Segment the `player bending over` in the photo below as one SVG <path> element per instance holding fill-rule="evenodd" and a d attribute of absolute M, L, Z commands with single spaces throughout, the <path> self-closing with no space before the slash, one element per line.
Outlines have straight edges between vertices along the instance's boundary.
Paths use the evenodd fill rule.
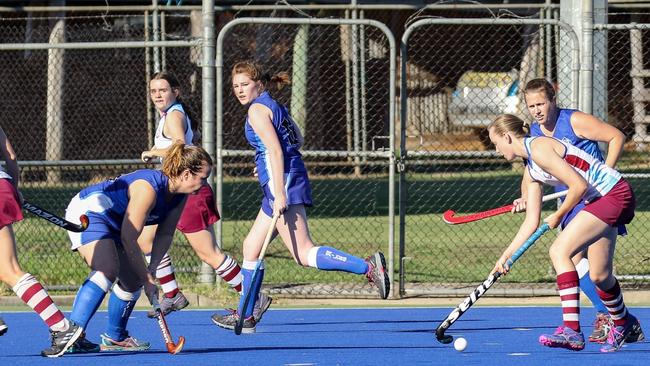
<path fill-rule="evenodd" d="M 628 224 L 634 216 L 635 200 L 631 187 L 619 172 L 607 166 L 591 155 L 574 146 L 550 137 L 527 137 L 528 131 L 522 120 L 512 115 L 501 115 L 488 126 L 489 136 L 498 151 L 509 161 L 519 158 L 526 159 L 527 163 L 524 179 L 527 205 L 526 217 L 514 239 L 496 263 L 493 272 L 507 273 L 509 258 L 536 229 L 540 220 L 542 201 L 542 184 L 558 185 L 563 184 L 569 188 L 564 201 L 558 209 L 543 220 L 552 228 L 556 228 L 569 210 L 581 201 L 586 205 L 561 232 L 548 250 L 556 273 L 563 314 L 563 325 L 559 326 L 553 334 L 542 334 L 538 341 L 545 346 L 581 350 L 585 347 L 584 337 L 579 324 L 579 277 L 572 259 L 577 253 L 586 250 L 590 261 L 590 276 L 597 288 L 598 295 L 606 306 L 610 316 L 607 339 L 600 352 L 618 351 L 625 342 L 631 343 L 644 338 L 639 322 L 626 308 L 619 283 L 612 273 L 612 265 L 618 225 Z"/>

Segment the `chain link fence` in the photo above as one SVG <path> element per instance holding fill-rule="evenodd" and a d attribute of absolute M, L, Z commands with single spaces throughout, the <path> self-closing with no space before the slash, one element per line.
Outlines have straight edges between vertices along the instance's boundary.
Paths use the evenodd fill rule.
<path fill-rule="evenodd" d="M 21 192 L 26 199 L 61 215 L 70 199 L 85 186 L 144 167 L 139 161 L 140 153 L 152 145 L 153 133 L 158 116 L 148 101 L 148 79 L 154 71 L 154 53 L 159 53 L 157 65 L 170 65 L 182 84 L 183 100 L 199 121 L 201 110 L 201 85 L 200 70 L 197 64 L 201 51 L 191 23 L 198 21 L 189 13 L 166 16 L 165 27 L 157 31 L 168 43 L 158 43 L 157 48 L 145 47 L 143 42 L 153 40 L 152 15 L 133 13 L 102 15 L 69 15 L 45 13 L 31 16 L 4 14 L 0 26 L 0 76 L 4 86 L 0 92 L 2 107 L 2 125 L 19 157 L 21 169 Z M 76 288 L 87 275 L 87 268 L 78 255 L 68 250 L 69 242 L 66 233 L 26 213 L 25 220 L 15 225 L 19 257 L 23 269 L 35 274 L 51 288 Z M 177 267 L 195 270 L 201 263 L 180 235 L 171 253 Z"/>
<path fill-rule="evenodd" d="M 650 276 L 650 256 L 644 244 L 650 239 L 648 228 L 648 213 L 650 205 L 647 189 L 650 177 L 648 154 L 650 146 L 650 90 L 648 82 L 650 78 L 650 23 L 650 16 L 646 15 L 637 19 L 647 24 L 620 24 L 630 20 L 628 16 L 612 14 L 609 21 L 614 24 L 595 25 L 595 34 L 602 34 L 606 41 L 606 48 L 594 49 L 594 57 L 603 59 L 605 63 L 606 84 L 595 84 L 593 89 L 605 91 L 604 105 L 607 112 L 606 119 L 626 134 L 627 140 L 624 153 L 617 166 L 630 182 L 635 191 L 637 203 L 636 215 L 628 236 L 621 240 L 617 248 L 615 263 L 615 270 L 619 278 L 623 279 L 629 287 L 647 287 Z"/>
<path fill-rule="evenodd" d="M 401 82 L 402 116 L 406 123 L 402 125 L 402 149 L 406 152 L 405 167 L 400 184 L 408 196 L 407 205 L 400 210 L 405 221 L 405 241 L 401 272 L 403 281 L 402 292 L 406 294 L 448 294 L 464 284 L 470 285 L 483 280 L 514 234 L 513 230 L 523 218 L 505 215 L 482 222 L 450 227 L 443 222 L 440 215 L 448 208 L 463 213 L 472 213 L 507 204 L 519 195 L 519 185 L 523 172 L 521 163 L 510 164 L 497 154 L 490 145 L 485 127 L 500 113 L 511 113 L 529 120 L 521 88 L 530 79 L 546 75 L 558 75 L 560 70 L 577 63 L 577 39 L 568 27 L 557 22 L 534 19 L 426 19 L 413 23 L 403 37 L 402 71 L 409 77 Z M 511 276 L 507 280 L 528 283 L 550 282 L 552 277 L 550 260 L 546 260 L 545 243 L 549 241 L 549 234 L 517 264 L 517 276 Z M 552 49 L 553 62 L 545 63 L 544 37 L 568 39 L 568 47 Z M 576 92 L 565 90 L 560 96 L 559 104 L 577 105 Z M 577 70 L 571 70 L 565 84 L 570 88 L 577 86 Z"/>
<path fill-rule="evenodd" d="M 455 6 L 414 10 L 402 5 L 394 10 L 312 7 L 240 8 L 215 12 L 215 33 L 222 29 L 222 59 L 217 64 L 217 143 L 220 159 L 215 182 L 223 219 L 217 226 L 224 250 L 241 260 L 241 243 L 256 216 L 261 197 L 257 180 L 252 176 L 253 155 L 243 136 L 245 112 L 230 92 L 230 67 L 240 59 L 258 59 L 269 72 L 288 71 L 294 84 L 274 96 L 287 105 L 305 135 L 304 157 L 310 173 L 316 206 L 308 210 L 313 241 L 364 256 L 381 249 L 388 257 L 395 295 L 467 295 L 467 287 L 483 280 L 524 217 L 505 215 L 462 226 L 445 225 L 440 216 L 446 209 L 468 214 L 507 204 L 518 195 L 522 167 L 499 158 L 488 143 L 484 127 L 494 115 L 507 111 L 528 119 L 520 89 L 527 79 L 543 76 L 559 84 L 559 105 L 576 108 L 579 90 L 573 75 L 580 66 L 569 31 L 556 21 L 557 7 L 539 10 L 513 10 L 526 21 L 496 21 L 487 7 L 464 8 Z M 137 157 L 152 144 L 157 115 L 147 98 L 148 78 L 159 69 L 172 70 L 182 83 L 182 97 L 196 120 L 202 120 L 201 13 L 195 8 L 165 8 L 155 10 L 0 13 L 0 63 L 2 124 L 19 156 L 22 172 L 21 190 L 25 197 L 60 215 L 74 193 L 91 183 L 144 167 Z M 642 16 L 633 19 L 610 17 L 610 22 L 629 26 L 597 26 L 595 31 L 607 33 L 607 46 L 593 51 L 607 58 L 607 84 L 592 86 L 607 91 L 607 121 L 622 129 L 629 138 L 619 167 L 636 189 L 638 208 L 628 236 L 620 239 L 614 266 L 627 287 L 645 288 L 649 285 L 650 265 L 644 244 L 647 239 L 648 184 L 647 106 L 650 33 Z M 26 220 L 15 225 L 20 263 L 50 288 L 76 289 L 88 272 L 76 254 L 69 252 L 66 233 L 26 214 Z M 374 290 L 359 277 L 299 267 L 278 239 L 268 251 L 267 291 L 293 296 L 346 297 L 375 297 Z M 517 270 L 490 294 L 554 294 L 553 271 L 546 251 L 554 235 L 549 233 L 516 264 Z M 181 286 L 195 283 L 201 263 L 180 234 L 171 250 Z M 400 37 L 410 31 L 399 59 L 395 54 L 393 34 Z M 232 22 L 244 17 L 274 17 L 273 21 Z M 414 24 L 424 16 L 436 16 L 438 24 Z M 453 18 L 488 17 L 479 25 Z M 394 116 L 397 102 L 406 107 L 398 120 Z M 300 18 L 305 21 L 287 21 L 284 17 Z"/>

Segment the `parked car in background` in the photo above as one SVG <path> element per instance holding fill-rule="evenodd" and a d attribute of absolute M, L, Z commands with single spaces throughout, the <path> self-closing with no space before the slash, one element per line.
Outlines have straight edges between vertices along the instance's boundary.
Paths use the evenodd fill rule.
<path fill-rule="evenodd" d="M 508 72 L 480 72 L 468 71 L 461 76 L 452 94 L 448 110 L 449 119 L 452 125 L 480 128 L 486 127 L 497 115 L 505 113 L 518 114 L 519 98 L 518 94 L 519 88 L 518 74 L 516 70 Z"/>

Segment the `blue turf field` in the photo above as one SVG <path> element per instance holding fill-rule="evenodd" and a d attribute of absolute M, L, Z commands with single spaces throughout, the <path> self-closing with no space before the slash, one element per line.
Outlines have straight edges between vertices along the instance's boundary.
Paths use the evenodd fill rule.
<path fill-rule="evenodd" d="M 232 332 L 216 327 L 210 320 L 211 311 L 180 311 L 169 316 L 168 320 L 173 336 L 185 335 L 187 342 L 182 353 L 174 356 L 166 353 L 162 339 L 155 321 L 147 318 L 143 311 L 135 311 L 130 322 L 130 331 L 134 336 L 152 341 L 152 350 L 138 353 L 104 353 L 80 355 L 69 355 L 56 359 L 42 358 L 38 352 L 48 344 L 47 329 L 33 312 L 3 313 L 3 317 L 10 327 L 9 332 L 0 338 L 0 365 L 69 365 L 73 366 L 128 365 L 146 366 L 201 365 L 435 365 L 644 365 L 650 364 L 650 341 L 627 345 L 619 352 L 611 354 L 600 354 L 598 345 L 590 344 L 581 352 L 545 348 L 536 343 L 540 332 L 552 332 L 559 323 L 562 311 L 556 307 L 477 307 L 470 310 L 446 333 L 465 337 L 470 344 L 464 353 L 456 352 L 452 345 L 443 345 L 436 342 L 433 330 L 449 312 L 451 308 L 404 308 L 272 310 L 267 313 L 256 334 L 236 336 Z M 106 312 L 98 312 L 88 328 L 90 340 L 97 342 L 106 322 Z M 634 308 L 633 310 L 650 336 L 650 308 Z M 594 313 L 592 308 L 584 308 L 581 316 L 585 333 L 590 332 Z"/>

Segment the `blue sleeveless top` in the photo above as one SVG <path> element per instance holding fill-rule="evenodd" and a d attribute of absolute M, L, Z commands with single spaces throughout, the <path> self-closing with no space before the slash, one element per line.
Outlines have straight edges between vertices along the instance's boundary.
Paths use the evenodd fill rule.
<path fill-rule="evenodd" d="M 558 116 L 552 137 L 578 148 L 593 156 L 604 163 L 604 159 L 600 150 L 597 142 L 592 140 L 582 138 L 576 135 L 572 127 L 570 119 L 572 115 L 577 110 L 563 109 L 558 109 Z M 532 123 L 530 131 L 531 137 L 546 136 L 542 131 L 539 123 Z"/>
<path fill-rule="evenodd" d="M 160 224 L 166 217 L 168 212 L 177 206 L 182 202 L 184 195 L 180 194 L 176 195 L 167 203 L 166 197 L 168 190 L 168 177 L 158 170 L 143 169 L 128 174 L 122 175 L 116 178 L 95 184 L 84 189 L 78 195 L 82 200 L 93 195 L 102 195 L 111 201 L 109 207 L 102 212 L 97 212 L 105 217 L 110 225 L 116 230 L 120 230 L 125 214 L 127 206 L 129 202 L 128 191 L 129 186 L 136 180 L 144 180 L 150 184 L 154 190 L 156 195 L 156 201 L 147 218 L 145 224 L 147 225 Z"/>
<path fill-rule="evenodd" d="M 295 130 L 296 126 L 289 114 L 286 107 L 271 97 L 268 91 L 263 91 L 251 104 L 259 103 L 269 108 L 272 112 L 272 123 L 281 146 L 284 158 L 284 174 L 302 172 L 306 173 L 306 169 L 299 150 L 300 146 L 298 135 Z M 272 174 L 270 160 L 267 149 L 260 138 L 255 132 L 249 122 L 248 116 L 245 123 L 245 136 L 250 145 L 256 150 L 255 161 L 257 168 L 258 178 L 260 185 L 264 185 L 269 181 Z"/>

